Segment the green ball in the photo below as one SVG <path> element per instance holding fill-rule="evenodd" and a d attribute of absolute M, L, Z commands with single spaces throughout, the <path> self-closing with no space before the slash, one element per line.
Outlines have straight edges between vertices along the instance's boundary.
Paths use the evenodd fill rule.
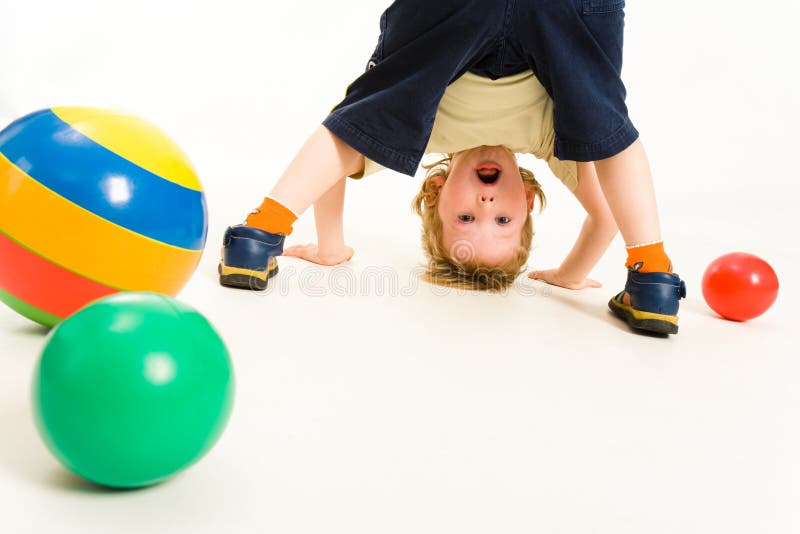
<path fill-rule="evenodd" d="M 51 332 L 35 372 L 33 392 L 34 413 L 39 431 L 47 446 L 60 462 L 75 473 L 97 484 L 122 488 L 139 487 L 158 483 L 196 462 L 214 445 L 225 427 L 233 403 L 234 377 L 227 349 L 210 323 L 196 310 L 169 297 L 147 293 L 121 293 L 97 301 L 78 311 Z"/>

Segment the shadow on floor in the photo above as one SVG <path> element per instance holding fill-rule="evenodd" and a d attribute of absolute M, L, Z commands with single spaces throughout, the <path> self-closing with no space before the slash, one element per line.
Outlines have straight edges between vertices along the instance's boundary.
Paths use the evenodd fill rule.
<path fill-rule="evenodd" d="M 27 336 L 34 336 L 43 337 L 47 335 L 51 330 L 51 328 L 34 322 L 31 322 L 22 324 L 16 328 L 10 329 L 15 333 L 21 334 Z"/>
<path fill-rule="evenodd" d="M 664 339 L 670 335 L 633 329 L 625 322 L 616 317 L 607 307 L 603 308 L 598 308 L 598 304 L 594 301 L 588 301 L 579 297 L 581 292 L 554 288 L 546 297 L 557 303 L 583 315 L 593 320 L 604 323 L 620 331 L 626 332 L 645 337 Z"/>
<path fill-rule="evenodd" d="M 73 493 L 110 495 L 134 493 L 147 488 L 115 488 L 99 485 L 82 478 L 76 475 L 64 468 L 60 468 L 50 472 L 45 481 L 48 486 Z"/>
<path fill-rule="evenodd" d="M 0 421 L 4 430 L 3 439 L 0 439 L 0 476 L 6 475 L 31 484 L 45 486 L 55 489 L 72 493 L 93 494 L 117 494 L 137 491 L 141 488 L 127 489 L 110 488 L 92 483 L 74 474 L 59 464 L 52 457 L 42 442 L 35 428 L 29 412 L 20 407 L 14 411 L 1 413 Z"/>

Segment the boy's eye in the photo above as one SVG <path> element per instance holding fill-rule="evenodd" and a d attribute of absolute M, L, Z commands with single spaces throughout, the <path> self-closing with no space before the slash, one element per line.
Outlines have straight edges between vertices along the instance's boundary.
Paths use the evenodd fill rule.
<path fill-rule="evenodd" d="M 471 215 L 460 215 L 459 214 L 458 219 L 460 222 L 470 222 L 474 221 L 474 217 Z"/>
<path fill-rule="evenodd" d="M 511 218 L 504 216 L 500 216 L 495 219 L 495 220 L 498 224 L 503 225 L 507 224 L 511 222 Z"/>

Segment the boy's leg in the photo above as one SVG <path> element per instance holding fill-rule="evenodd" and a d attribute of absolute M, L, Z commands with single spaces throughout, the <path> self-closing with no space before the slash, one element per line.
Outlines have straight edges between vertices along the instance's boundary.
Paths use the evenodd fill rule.
<path fill-rule="evenodd" d="M 677 303 L 685 294 L 685 288 L 677 275 L 672 275 L 672 264 L 664 250 L 661 238 L 655 194 L 649 165 L 642 142 L 638 139 L 629 147 L 613 157 L 594 162 L 601 187 L 625 241 L 628 254 L 626 265 L 630 272 L 625 290 L 609 301 L 609 307 L 615 314 L 629 322 L 632 326 L 663 333 L 677 333 Z"/>
<path fill-rule="evenodd" d="M 629 119 L 625 102 L 626 90 L 621 78 L 625 0 L 531 0 L 518 4 L 514 37 L 531 67 L 554 100 L 555 155 L 562 160 L 594 161 L 602 188 L 626 243 L 628 251 L 628 278 L 625 289 L 608 303 L 612 311 L 636 328 L 669 333 L 677 332 L 678 301 L 686 294 L 684 284 L 672 271 L 671 264 L 663 249 L 651 172 L 643 147 L 638 140 L 638 133 Z"/>
<path fill-rule="evenodd" d="M 661 235 L 652 175 L 645 151 L 641 141 L 637 140 L 626 149 L 616 155 L 606 159 L 596 161 L 595 166 L 600 184 L 613 215 L 627 246 L 661 241 Z"/>
<path fill-rule="evenodd" d="M 223 260 L 220 265 L 221 282 L 226 285 L 264 289 L 268 278 L 277 272 L 277 262 L 273 259 L 282 252 L 283 240 L 295 218 L 339 180 L 361 170 L 365 156 L 385 167 L 414 176 L 428 140 L 439 102 L 447 86 L 490 50 L 495 49 L 511 4 L 487 1 L 441 0 L 431 3 L 424 0 L 396 0 L 384 11 L 380 21 L 381 34 L 364 72 L 348 86 L 344 99 L 333 108 L 320 129 L 309 139 L 256 213 L 250 215 L 246 225 L 231 227 L 226 234 Z"/>
<path fill-rule="evenodd" d="M 358 172 L 363 168 L 364 160 L 362 155 L 343 141 L 324 126 L 320 125 L 304 144 L 268 195 L 282 204 L 299 216 L 338 181 Z"/>
<path fill-rule="evenodd" d="M 226 231 L 219 270 L 220 284 L 233 287 L 262 290 L 266 288 L 268 279 L 277 274 L 278 267 L 276 257 L 282 253 L 285 236 L 291 233 L 291 223 L 336 183 L 357 172 L 364 166 L 363 156 L 332 133 L 325 126 L 319 126 L 304 144 L 259 208 L 252 212 L 244 225 L 229 227 Z"/>

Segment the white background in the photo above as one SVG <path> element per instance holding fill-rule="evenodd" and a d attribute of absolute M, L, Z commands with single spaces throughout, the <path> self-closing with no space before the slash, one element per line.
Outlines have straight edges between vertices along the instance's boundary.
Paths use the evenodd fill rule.
<path fill-rule="evenodd" d="M 139 492 L 105 492 L 81 482 L 55 463 L 35 434 L 28 401 L 30 377 L 45 333 L 6 309 L 0 309 L 0 532 L 366 532 L 752 533 L 800 531 L 800 388 L 796 343 L 798 187 L 798 7 L 787 1 L 628 2 L 624 75 L 631 115 L 651 158 L 667 249 L 691 293 L 682 306 L 680 335 L 667 339 L 636 336 L 608 315 L 604 302 L 622 286 L 624 250 L 618 238 L 593 274 L 605 287 L 577 293 L 522 281 L 506 295 L 443 293 L 413 280 L 413 269 L 422 258 L 418 243 L 419 225 L 408 205 L 420 181 L 388 171 L 349 186 L 344 230 L 357 255 L 339 270 L 311 271 L 299 261 L 283 259 L 281 286 L 264 296 L 218 288 L 214 272 L 221 233 L 259 203 L 303 142 L 362 70 L 376 43 L 382 2 L 359 0 L 337 2 L 0 0 L 0 127 L 26 113 L 56 104 L 122 108 L 150 119 L 171 134 L 192 158 L 209 197 L 210 231 L 204 262 L 180 297 L 207 314 L 229 344 L 238 379 L 237 403 L 228 429 L 212 454 L 171 482 Z M 722 321 L 707 309 L 699 292 L 703 269 L 714 257 L 738 249 L 768 258 L 781 276 L 781 297 L 769 313 L 744 325 Z M 578 205 L 539 162 L 521 158 L 539 177 L 552 203 L 537 220 L 531 268 L 555 267 L 570 248 L 583 220 Z M 368 285 L 364 275 L 377 269 L 396 277 L 403 292 Z M 296 223 L 290 244 L 314 240 L 313 219 L 309 212 Z M 330 275 L 356 281 L 347 297 L 333 293 Z M 300 276 L 322 272 L 317 282 Z"/>

